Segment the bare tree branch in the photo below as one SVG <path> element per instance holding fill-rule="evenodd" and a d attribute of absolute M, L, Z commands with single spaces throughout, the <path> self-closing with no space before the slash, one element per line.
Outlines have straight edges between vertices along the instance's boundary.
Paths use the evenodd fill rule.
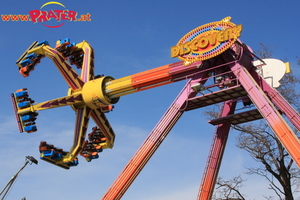
<path fill-rule="evenodd" d="M 236 177 L 232 178 L 234 179 L 227 180 L 223 180 L 220 176 L 218 179 L 216 183 L 216 187 L 215 189 L 216 191 L 214 196 L 213 199 L 223 199 L 238 198 L 244 200 L 245 200 L 244 195 L 240 192 L 240 188 L 243 186 L 243 182 L 247 180 L 243 179 L 242 179 L 240 175 Z M 219 195 L 215 194 L 218 193 Z"/>

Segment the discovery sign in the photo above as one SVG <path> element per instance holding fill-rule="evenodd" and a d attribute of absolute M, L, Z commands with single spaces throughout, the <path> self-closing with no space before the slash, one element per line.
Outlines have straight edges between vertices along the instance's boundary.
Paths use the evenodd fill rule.
<path fill-rule="evenodd" d="M 196 28 L 188 33 L 180 39 L 176 46 L 171 47 L 171 57 L 173 58 L 177 57 L 181 60 L 183 60 L 185 65 L 189 65 L 196 61 L 202 61 L 216 56 L 220 54 L 229 48 L 237 39 L 240 35 L 242 30 L 242 25 L 236 25 L 230 22 L 231 17 L 227 17 L 223 19 L 223 20 L 206 24 Z"/>

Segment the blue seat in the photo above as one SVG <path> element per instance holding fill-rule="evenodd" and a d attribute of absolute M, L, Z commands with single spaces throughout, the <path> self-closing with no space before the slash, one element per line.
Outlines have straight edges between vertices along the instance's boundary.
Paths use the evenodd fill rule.
<path fill-rule="evenodd" d="M 73 43 L 71 43 L 68 45 L 66 46 L 69 48 L 77 45 L 76 44 L 74 41 Z"/>
<path fill-rule="evenodd" d="M 37 57 L 37 54 L 33 53 L 29 54 L 25 57 L 28 59 L 33 59 Z"/>
<path fill-rule="evenodd" d="M 77 166 L 79 164 L 78 159 L 76 159 L 72 162 L 70 162 L 69 161 L 68 166 Z"/>
<path fill-rule="evenodd" d="M 25 132 L 33 132 L 37 131 L 37 127 L 34 125 L 28 125 L 30 126 L 25 126 L 24 129 Z"/>
<path fill-rule="evenodd" d="M 37 46 L 41 46 L 42 44 L 49 45 L 49 42 L 45 40 L 42 41 L 37 44 Z"/>
<path fill-rule="evenodd" d="M 61 39 L 60 44 L 66 43 L 69 43 L 70 41 L 70 39 L 68 38 L 66 38 L 62 40 Z"/>
<path fill-rule="evenodd" d="M 26 101 L 18 103 L 18 107 L 21 108 L 29 107 L 30 106 L 30 102 L 29 101 Z"/>
<path fill-rule="evenodd" d="M 18 98 L 28 96 L 28 92 L 26 91 L 21 91 L 16 93 L 15 92 L 15 96 Z"/>
<path fill-rule="evenodd" d="M 21 66 L 24 67 L 32 63 L 32 60 L 30 59 L 26 59 L 24 60 L 19 64 L 23 65 Z"/>
<path fill-rule="evenodd" d="M 58 160 L 62 158 L 64 156 L 62 154 L 58 153 L 55 152 L 53 156 L 51 158 L 54 160 Z"/>
<path fill-rule="evenodd" d="M 31 113 L 32 114 L 28 114 L 21 117 L 22 121 L 26 121 L 33 120 L 35 116 Z"/>
<path fill-rule="evenodd" d="M 46 157 L 50 157 L 54 156 L 55 152 L 54 150 L 49 150 L 51 151 L 43 151 L 43 155 Z"/>

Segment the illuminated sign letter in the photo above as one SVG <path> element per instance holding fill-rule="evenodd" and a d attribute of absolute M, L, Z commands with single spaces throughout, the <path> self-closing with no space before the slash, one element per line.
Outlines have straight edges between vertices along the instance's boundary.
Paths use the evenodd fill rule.
<path fill-rule="evenodd" d="M 206 37 L 202 37 L 199 39 L 198 46 L 202 49 L 203 49 L 207 47 L 209 42 L 208 38 Z"/>
<path fill-rule="evenodd" d="M 173 58 L 179 56 L 179 48 L 177 46 L 173 46 L 172 48 L 171 46 L 171 57 Z"/>

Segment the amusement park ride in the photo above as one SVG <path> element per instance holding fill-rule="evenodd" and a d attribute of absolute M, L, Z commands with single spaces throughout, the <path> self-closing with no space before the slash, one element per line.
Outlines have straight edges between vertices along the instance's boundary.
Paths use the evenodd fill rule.
<path fill-rule="evenodd" d="M 251 49 L 239 40 L 243 25 L 236 25 L 230 22 L 230 16 L 222 20 L 206 24 L 195 29 L 186 34 L 175 46 L 171 47 L 171 57 L 178 57 L 181 61 L 117 79 L 110 76 L 94 76 L 94 53 L 92 47 L 85 41 L 78 44 L 70 43 L 69 39 L 57 41 L 55 48 L 51 48 L 46 41 L 34 42 L 17 61 L 20 73 L 26 78 L 30 73 L 45 56 L 52 60 L 70 87 L 67 96 L 35 104 L 33 100 L 28 97 L 28 92 L 26 88 L 18 90 L 11 96 L 20 132 L 34 132 L 38 130 L 35 123 L 37 111 L 64 106 L 71 106 L 76 113 L 76 117 L 73 146 L 68 152 L 42 141 L 39 147 L 41 159 L 66 169 L 78 165 L 78 155 L 82 156 L 88 161 L 98 158 L 98 153 L 114 146 L 115 134 L 105 114 L 110 111 L 122 96 L 183 80 L 189 80 L 171 105 L 112 185 L 102 199 L 108 199 L 113 200 L 120 199 L 157 149 L 184 112 L 219 103 L 223 103 L 219 117 L 208 122 L 216 127 L 208 160 L 197 198 L 202 200 L 211 199 L 213 190 L 220 166 L 231 124 L 238 124 L 264 118 L 288 152 L 298 166 L 300 166 L 300 144 L 298 138 L 282 116 L 282 114 L 300 131 L 300 116 L 278 92 L 274 87 L 278 87 L 278 81 L 289 69 L 288 65 L 276 59 L 260 59 L 254 55 Z M 241 103 L 245 106 L 253 104 L 256 108 L 237 113 L 236 104 Z M 95 121 L 96 125 L 86 139 L 86 134 L 90 117 Z M 270 74 L 267 68 L 275 69 L 283 73 Z M 74 65 L 81 70 L 81 75 L 77 74 L 70 65 Z"/>

